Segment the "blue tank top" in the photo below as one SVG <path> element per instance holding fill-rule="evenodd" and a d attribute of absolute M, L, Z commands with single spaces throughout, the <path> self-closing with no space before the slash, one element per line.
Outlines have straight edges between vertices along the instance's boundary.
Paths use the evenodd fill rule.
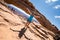
<path fill-rule="evenodd" d="M 34 16 L 33 15 L 29 15 L 31 16 L 27 19 L 27 21 L 32 22 Z"/>

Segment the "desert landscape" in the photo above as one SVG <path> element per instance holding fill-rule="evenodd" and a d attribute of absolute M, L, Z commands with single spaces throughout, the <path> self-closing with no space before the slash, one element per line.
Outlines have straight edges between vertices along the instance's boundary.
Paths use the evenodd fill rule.
<path fill-rule="evenodd" d="M 39 15 L 40 18 L 35 18 L 37 19 L 39 23 L 37 23 L 34 21 L 27 26 L 30 28 L 24 29 L 24 28 L 27 21 L 27 19 L 16 12 L 12 10 L 8 7 L 6 6 L 6 2 L 8 4 L 9 3 L 8 0 L 3 1 L 5 0 L 0 0 L 0 40 L 60 40 L 60 32 L 57 28 L 57 27 L 53 25 L 41 14 L 39 14 L 39 12 L 35 9 L 37 14 L 35 15 Z M 14 0 L 12 0 L 12 2 L 10 2 L 10 3 L 20 8 L 26 12 L 26 13 L 30 14 L 30 13 L 27 8 L 20 4 L 20 6 L 19 6 L 15 4 L 14 4 Z M 33 10 L 34 8 L 35 7 L 31 6 L 33 4 L 31 4 L 28 5 L 29 7 L 30 5 Z M 27 1 L 26 3 L 30 3 L 29 2 L 28 0 Z M 22 1 L 22 3 L 24 2 L 26 1 Z M 23 35 L 22 37 L 20 36 Z M 21 31 L 22 29 L 23 31 Z M 22 6 L 23 6 L 23 7 L 22 8 Z M 24 32 L 24 35 L 23 33 Z M 10 0 L 10 1 L 11 1 L 11 0 Z"/>

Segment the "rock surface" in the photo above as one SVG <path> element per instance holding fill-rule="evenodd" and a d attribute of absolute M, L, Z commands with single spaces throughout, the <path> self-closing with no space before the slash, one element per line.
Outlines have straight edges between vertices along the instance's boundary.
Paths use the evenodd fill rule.
<path fill-rule="evenodd" d="M 29 14 L 32 13 L 28 11 L 28 8 L 32 9 L 29 11 L 34 11 L 36 15 L 39 15 L 39 18 L 34 17 L 39 21 L 39 23 L 45 27 L 49 30 L 54 32 L 55 33 L 59 33 L 60 35 L 60 32 L 52 25 L 54 24 L 51 24 L 49 20 L 36 9 L 31 2 L 28 1 L 30 0 L 4 0 L 6 3 L 15 5 L 16 6 L 24 10 L 25 11 Z M 18 4 L 18 5 L 17 6 L 17 4 Z M 25 6 L 26 5 L 28 6 Z"/>
<path fill-rule="evenodd" d="M 25 24 L 27 21 L 24 17 L 16 15 L 14 12 L 0 2 L 0 40 L 56 40 L 54 39 L 55 33 L 52 31 L 48 30 L 48 28 L 46 28 L 43 26 L 33 21 L 29 26 L 30 27 L 26 29 L 25 32 L 22 37 L 20 39 L 20 35 L 21 35 L 23 34 L 19 34 L 22 32 L 20 32 L 23 27 L 24 29 L 25 25 Z"/>

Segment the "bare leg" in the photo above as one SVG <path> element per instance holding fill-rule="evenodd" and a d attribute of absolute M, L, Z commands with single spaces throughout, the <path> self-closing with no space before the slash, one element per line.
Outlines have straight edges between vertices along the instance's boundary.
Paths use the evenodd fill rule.
<path fill-rule="evenodd" d="M 28 27 L 30 23 L 31 22 L 27 22 L 25 25 L 25 29 L 27 27 L 28 28 L 30 27 Z"/>

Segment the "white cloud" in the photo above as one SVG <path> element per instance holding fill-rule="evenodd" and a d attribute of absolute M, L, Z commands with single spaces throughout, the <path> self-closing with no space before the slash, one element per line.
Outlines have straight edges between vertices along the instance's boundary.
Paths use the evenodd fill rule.
<path fill-rule="evenodd" d="M 56 18 L 60 18 L 60 16 L 53 16 Z"/>
<path fill-rule="evenodd" d="M 44 2 L 48 3 L 55 2 L 59 0 L 47 0 Z"/>
<path fill-rule="evenodd" d="M 60 9 L 60 5 L 57 5 L 53 7 L 56 9 Z"/>

